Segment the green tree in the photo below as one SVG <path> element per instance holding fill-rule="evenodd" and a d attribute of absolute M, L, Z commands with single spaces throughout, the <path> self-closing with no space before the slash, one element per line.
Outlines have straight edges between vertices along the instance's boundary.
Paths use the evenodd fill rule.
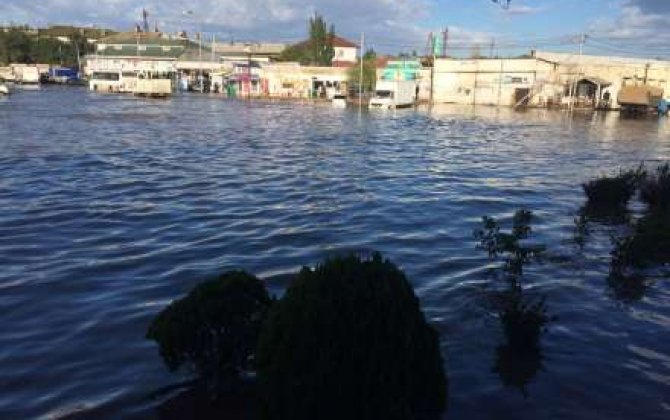
<path fill-rule="evenodd" d="M 280 61 L 297 61 L 304 65 L 331 66 L 334 54 L 333 40 L 335 36 L 335 29 L 332 24 L 329 29 L 326 21 L 321 15 L 315 14 L 309 21 L 308 31 L 309 37 L 307 41 L 294 45 L 290 46 L 284 50 L 280 56 Z"/>
<path fill-rule="evenodd" d="M 15 27 L 6 32 L 0 32 L 0 64 L 21 63 L 32 64 L 36 63 L 64 65 L 75 68 L 78 64 L 77 55 L 83 56 L 93 51 L 93 47 L 88 43 L 86 37 L 75 31 L 68 35 L 72 41 L 65 43 L 49 35 L 35 36 L 28 33 L 29 28 Z"/>
<path fill-rule="evenodd" d="M 242 371 L 250 368 L 250 357 L 255 353 L 259 331 L 272 302 L 262 282 L 253 276 L 241 271 L 232 271 L 198 285 L 187 296 L 172 303 L 154 318 L 148 329 L 146 337 L 157 342 L 164 362 L 170 370 L 175 371 L 185 365 L 200 376 L 211 390 L 215 391 L 236 380 Z"/>
<path fill-rule="evenodd" d="M 426 321 L 412 288 L 405 276 L 394 264 L 376 254 L 368 260 L 353 256 L 331 259 L 313 269 L 304 268 L 288 288 L 283 298 L 273 306 L 261 333 L 258 352 L 258 372 L 265 413 L 268 418 L 297 420 L 308 419 L 424 419 L 439 415 L 446 405 L 447 385 L 437 333 Z"/>
<path fill-rule="evenodd" d="M 373 50 L 368 50 L 364 56 L 363 61 L 363 80 L 362 78 L 363 91 L 369 92 L 375 89 L 377 77 L 376 56 Z M 360 59 L 358 59 L 357 64 L 347 70 L 347 78 L 350 86 L 359 86 L 361 82 L 361 70 Z"/>

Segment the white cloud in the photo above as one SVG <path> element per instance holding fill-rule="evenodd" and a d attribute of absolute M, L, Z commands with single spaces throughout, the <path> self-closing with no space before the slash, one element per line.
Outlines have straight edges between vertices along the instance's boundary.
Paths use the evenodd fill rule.
<path fill-rule="evenodd" d="M 600 47 L 611 53 L 619 51 L 623 53 L 631 52 L 627 55 L 638 55 L 654 56 L 670 58 L 670 32 L 667 28 L 670 24 L 670 0 L 663 4 L 652 1 L 634 0 L 627 2 L 619 8 L 618 15 L 613 19 L 600 19 L 592 25 L 593 38 L 595 47 Z"/>
<path fill-rule="evenodd" d="M 530 15 L 537 14 L 546 10 L 546 7 L 541 7 L 531 6 L 523 4 L 512 4 L 509 8 L 505 10 L 506 13 L 514 15 Z"/>
<path fill-rule="evenodd" d="M 131 30 L 140 19 L 143 6 L 149 11 L 151 24 L 157 20 L 162 30 L 175 31 L 185 29 L 190 32 L 201 30 L 217 33 L 219 39 L 227 38 L 289 42 L 298 41 L 306 36 L 308 19 L 316 11 L 323 15 L 329 23 L 334 23 L 338 34 L 356 41 L 365 32 L 367 44 L 382 52 L 416 51 L 422 53 L 427 43 L 427 37 L 432 28 L 422 24 L 434 16 L 438 6 L 438 0 L 205 0 L 144 0 L 140 2 L 136 0 L 0 0 L 0 23 L 27 23 L 38 26 L 60 23 L 70 23 L 86 26 L 108 27 L 119 30 Z M 452 31 L 453 38 L 467 40 L 490 39 L 490 36 L 454 27 Z M 184 14 L 185 9 L 193 10 L 193 15 Z"/>

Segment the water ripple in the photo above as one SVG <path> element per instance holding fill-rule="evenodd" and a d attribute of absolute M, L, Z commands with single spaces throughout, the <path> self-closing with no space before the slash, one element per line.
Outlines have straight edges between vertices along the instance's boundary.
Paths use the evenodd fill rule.
<path fill-rule="evenodd" d="M 607 245 L 593 244 L 577 255 L 571 242 L 573 216 L 581 204 L 580 183 L 611 168 L 670 157 L 669 121 L 627 121 L 612 113 L 600 119 L 567 121 L 561 113 L 445 107 L 381 114 L 334 111 L 326 107 L 237 102 L 181 96 L 168 101 L 148 101 L 120 96 L 96 96 L 81 90 L 46 89 L 0 102 L 0 314 L 0 418 L 52 417 L 98 407 L 108 417 L 149 416 L 156 402 L 145 396 L 178 380 L 165 373 L 153 344 L 142 339 L 148 322 L 162 307 L 202 279 L 228 269 L 245 268 L 265 278 L 271 290 L 279 294 L 297 268 L 337 253 L 383 251 L 407 272 L 421 298 L 424 311 L 440 331 L 451 383 L 450 418 L 633 418 L 666 419 L 670 408 L 670 281 L 654 280 L 638 303 L 614 301 L 607 287 Z M 547 295 L 550 312 L 558 317 L 543 343 L 543 369 L 531 380 L 527 399 L 517 389 L 507 389 L 493 369 L 502 336 L 489 296 L 495 285 L 486 256 L 474 250 L 472 232 L 484 214 L 508 221 L 520 206 L 535 210 L 538 239 L 557 245 L 550 261 L 529 271 L 530 292 Z"/>

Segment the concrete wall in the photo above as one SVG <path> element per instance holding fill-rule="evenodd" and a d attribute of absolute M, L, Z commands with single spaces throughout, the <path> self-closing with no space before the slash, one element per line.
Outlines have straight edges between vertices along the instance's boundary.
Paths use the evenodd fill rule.
<path fill-rule="evenodd" d="M 610 104 L 612 108 L 618 108 L 616 98 L 622 86 L 629 85 L 643 84 L 646 76 L 647 83 L 664 89 L 666 97 L 670 97 L 670 62 L 616 57 L 579 56 L 574 54 L 549 53 L 537 52 L 534 58 L 518 59 L 437 59 L 434 67 L 433 95 L 435 103 L 451 103 L 467 105 L 484 105 L 515 106 L 518 95 L 526 89 L 530 91 L 529 106 L 547 106 L 553 104 L 567 105 L 570 101 L 569 95 L 572 85 L 583 79 L 596 79 L 607 85 L 612 99 Z M 605 91 L 601 88 L 598 92 L 601 97 L 586 105 L 595 107 Z M 576 100 L 585 99 L 581 90 L 576 93 Z"/>
<path fill-rule="evenodd" d="M 340 84 L 342 91 L 346 92 L 347 72 L 347 68 L 329 67 L 321 67 L 301 66 L 296 63 L 275 63 L 262 66 L 262 78 L 267 80 L 268 91 L 270 96 L 291 97 L 307 97 L 314 81 L 327 82 Z"/>
<path fill-rule="evenodd" d="M 88 76 L 97 71 L 137 71 L 143 69 L 148 69 L 157 71 L 170 73 L 176 71 L 175 59 L 144 59 L 135 57 L 131 58 L 117 57 L 89 56 L 86 59 L 86 64 L 84 73 Z"/>
<path fill-rule="evenodd" d="M 665 98 L 670 98 L 670 62 L 666 61 L 619 57 L 593 56 L 586 55 L 581 57 L 573 54 L 537 52 L 535 57 L 559 62 L 560 78 L 563 83 L 570 83 L 576 79 L 587 77 L 597 77 L 611 83 L 610 91 L 615 99 L 622 86 L 629 85 L 643 84 L 646 72 L 648 85 L 664 88 Z"/>
<path fill-rule="evenodd" d="M 335 47 L 334 50 L 335 55 L 334 56 L 333 61 L 340 62 L 348 62 L 357 63 L 357 48 L 353 47 Z"/>
<path fill-rule="evenodd" d="M 465 60 L 449 59 L 436 59 L 433 85 L 434 87 L 433 95 L 435 103 L 448 103 L 476 105 L 489 105 L 512 106 L 516 103 L 515 97 L 518 90 L 528 89 L 535 92 L 547 91 L 543 96 L 549 95 L 551 90 L 546 87 L 555 82 L 554 65 L 544 61 L 533 59 L 469 59 Z M 540 95 L 533 95 L 533 100 L 538 101 Z"/>

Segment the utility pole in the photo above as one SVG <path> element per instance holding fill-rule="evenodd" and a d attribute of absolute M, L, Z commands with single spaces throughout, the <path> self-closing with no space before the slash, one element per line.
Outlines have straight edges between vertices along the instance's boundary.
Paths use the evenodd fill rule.
<path fill-rule="evenodd" d="M 198 76 L 200 89 L 200 93 L 204 93 L 204 85 L 202 63 L 202 40 L 203 34 L 201 30 L 198 37 L 199 41 L 199 55 Z"/>
<path fill-rule="evenodd" d="M 495 46 L 496 45 L 495 38 L 492 38 L 491 41 L 490 48 L 490 52 L 489 57 L 493 59 Z"/>
<path fill-rule="evenodd" d="M 430 41 L 431 49 L 431 53 L 432 59 L 431 68 L 430 91 L 430 103 L 432 107 L 434 100 L 434 79 L 436 62 L 435 47 L 435 38 L 431 32 L 431 43 Z"/>
<path fill-rule="evenodd" d="M 502 91 L 502 86 L 504 70 L 504 61 L 501 57 L 500 60 L 500 70 L 498 88 L 498 105 L 499 107 L 501 103 Z"/>
<path fill-rule="evenodd" d="M 211 54 L 211 61 L 214 62 L 215 60 L 215 55 L 216 39 L 215 34 L 212 34 Z"/>
<path fill-rule="evenodd" d="M 581 64 L 583 53 L 584 46 L 587 38 L 587 34 L 581 34 L 580 37 L 579 55 L 578 59 L 577 68 L 578 74 L 574 77 L 573 84 L 571 90 L 570 112 L 572 113 L 574 111 L 575 101 L 575 96 L 577 93 L 578 78 L 581 76 Z"/>
<path fill-rule="evenodd" d="M 251 46 L 248 46 L 248 53 L 247 74 L 247 97 L 248 101 L 250 99 L 252 82 L 251 79 L 251 65 L 252 61 L 251 60 Z"/>
<path fill-rule="evenodd" d="M 650 67 L 650 63 L 646 63 L 645 66 L 644 84 L 645 85 L 647 84 L 648 80 L 649 71 Z"/>
<path fill-rule="evenodd" d="M 362 99 L 363 89 L 364 67 L 363 63 L 364 55 L 364 50 L 365 40 L 364 33 L 361 33 L 361 39 L 360 62 L 360 68 L 359 91 L 359 113 L 362 109 L 362 105 L 363 97 Z"/>

